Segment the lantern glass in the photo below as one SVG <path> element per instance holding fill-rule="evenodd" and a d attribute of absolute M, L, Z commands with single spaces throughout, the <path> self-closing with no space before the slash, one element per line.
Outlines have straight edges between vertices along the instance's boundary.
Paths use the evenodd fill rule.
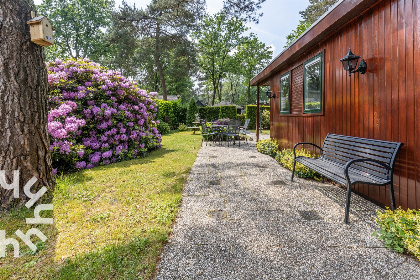
<path fill-rule="evenodd" d="M 352 71 L 356 68 L 360 56 L 354 55 L 351 51 L 351 49 L 350 48 L 346 56 L 340 60 L 342 62 L 344 70 L 351 72 Z"/>

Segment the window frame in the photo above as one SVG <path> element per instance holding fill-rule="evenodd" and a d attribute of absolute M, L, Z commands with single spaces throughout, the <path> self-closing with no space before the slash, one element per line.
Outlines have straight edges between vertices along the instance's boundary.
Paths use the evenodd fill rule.
<path fill-rule="evenodd" d="M 280 91 L 279 95 L 280 105 L 279 110 L 280 114 L 291 114 L 291 71 L 287 71 L 282 75 L 280 77 Z M 288 92 L 289 107 L 288 111 L 282 111 L 281 103 L 282 101 L 282 79 L 287 75 L 288 75 L 289 93 Z"/>
<path fill-rule="evenodd" d="M 303 114 L 323 113 L 323 82 L 324 73 L 323 65 L 323 53 L 321 52 L 308 60 L 304 62 L 304 67 L 303 88 Z M 320 108 L 318 109 L 305 109 L 306 107 L 306 90 L 307 92 L 306 80 L 307 72 L 306 65 L 312 62 L 320 57 L 320 88 L 319 92 L 320 96 Z"/>

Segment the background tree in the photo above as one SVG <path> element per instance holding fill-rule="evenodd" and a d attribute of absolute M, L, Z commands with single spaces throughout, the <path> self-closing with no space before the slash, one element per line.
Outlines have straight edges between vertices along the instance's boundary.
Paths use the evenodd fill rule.
<path fill-rule="evenodd" d="M 238 61 L 241 66 L 240 68 L 245 80 L 247 87 L 247 100 L 248 104 L 251 104 L 251 89 L 250 82 L 253 77 L 271 60 L 272 56 L 272 52 L 269 46 L 267 46 L 262 42 L 260 42 L 255 34 L 251 33 L 249 37 L 240 45 L 238 47 L 238 54 L 237 52 Z"/>
<path fill-rule="evenodd" d="M 188 126 L 191 126 L 193 122 L 194 122 L 196 118 L 196 114 L 198 113 L 198 108 L 196 102 L 194 98 L 191 98 L 188 105 L 187 112 L 187 117 L 186 121 Z"/>
<path fill-rule="evenodd" d="M 309 5 L 304 11 L 300 11 L 299 13 L 302 17 L 304 21 L 311 25 L 316 21 L 333 6 L 339 1 L 337 0 L 309 0 L 310 4 Z"/>
<path fill-rule="evenodd" d="M 29 25 L 25 23 L 30 19 L 30 12 L 35 9 L 32 0 L 1 0 L 0 5 L 0 101 L 0 170 L 5 170 L 8 183 L 13 182 L 13 170 L 20 170 L 19 186 L 21 187 L 20 196 L 20 204 L 29 199 L 23 193 L 23 186 L 34 176 L 39 179 L 37 184 L 43 185 L 52 190 L 54 182 L 51 169 L 51 159 L 49 151 L 49 143 L 47 129 L 47 73 L 45 65 L 45 58 L 42 47 L 30 42 L 30 36 Z M 6 190 L 0 187 L 1 210 L 8 209 L 16 201 L 11 190 Z"/>
<path fill-rule="evenodd" d="M 105 57 L 108 53 L 108 49 L 104 40 L 104 35 L 103 30 L 109 26 L 111 17 L 111 12 L 114 6 L 114 0 L 44 0 L 43 4 L 38 6 L 40 14 L 47 15 L 55 29 L 54 35 L 55 45 L 50 52 L 47 48 L 47 59 L 51 59 L 58 55 L 62 58 L 79 58 L 88 57 L 95 61 L 99 61 Z"/>
<path fill-rule="evenodd" d="M 163 100 L 167 100 L 167 93 L 166 80 L 164 72 L 163 58 L 174 44 L 168 44 L 168 42 L 176 44 L 188 41 L 188 33 L 197 26 L 197 22 L 202 18 L 205 8 L 205 0 L 153 0 L 145 9 L 137 9 L 134 7 L 131 8 L 127 6 L 123 8 L 125 15 L 119 19 L 133 22 L 137 24 L 139 28 L 139 32 L 140 36 L 151 39 L 147 42 L 153 45 L 153 52 L 150 53 L 153 55 L 155 65 L 160 81 Z"/>
<path fill-rule="evenodd" d="M 246 21 L 252 21 L 258 24 L 259 18 L 264 14 L 260 13 L 258 15 L 257 11 L 261 8 L 261 4 L 267 0 L 224 0 L 223 4 L 223 13 L 228 16 L 231 16 L 236 18 L 240 18 Z"/>
<path fill-rule="evenodd" d="M 233 53 L 242 42 L 244 37 L 242 35 L 246 29 L 244 23 L 240 19 L 232 18 L 228 19 L 225 15 L 219 13 L 212 16 L 207 16 L 201 23 L 198 30 L 193 35 L 197 42 L 198 54 L 198 62 L 200 69 L 203 73 L 205 78 L 212 87 L 213 93 L 210 101 L 210 105 L 214 105 L 215 99 L 217 94 L 220 93 L 220 84 L 222 79 L 230 69 L 232 65 L 232 57 Z"/>
<path fill-rule="evenodd" d="M 131 22 L 125 21 L 118 19 L 122 16 L 120 11 L 113 11 L 109 28 L 108 29 L 108 34 L 104 35 L 105 44 L 108 49 L 107 55 L 99 62 L 110 69 L 121 71 L 122 75 L 130 78 L 133 80 L 137 78 L 138 74 L 138 66 L 140 59 L 139 60 L 138 50 L 141 45 L 137 36 L 138 32 L 138 27 Z M 124 1 L 122 5 L 127 5 Z"/>
<path fill-rule="evenodd" d="M 309 0 L 310 4 L 304 11 L 299 12 L 303 19 L 299 23 L 296 29 L 294 30 L 286 37 L 287 41 L 285 47 L 286 48 L 289 46 L 302 34 L 316 21 L 335 4 L 339 0 Z"/>
<path fill-rule="evenodd" d="M 196 54 L 195 47 L 192 42 L 188 40 L 184 40 L 176 43 L 170 40 L 165 40 L 168 38 L 162 38 L 165 42 L 165 52 L 162 53 L 160 61 L 163 71 L 168 95 L 174 95 L 178 96 L 182 104 L 187 105 L 192 95 L 194 85 L 192 78 L 196 72 Z M 139 82 L 144 89 L 151 91 L 159 91 L 161 85 L 154 58 L 154 39 L 145 37 L 140 40 L 139 47 L 136 52 L 136 59 L 138 70 L 138 76 Z"/>

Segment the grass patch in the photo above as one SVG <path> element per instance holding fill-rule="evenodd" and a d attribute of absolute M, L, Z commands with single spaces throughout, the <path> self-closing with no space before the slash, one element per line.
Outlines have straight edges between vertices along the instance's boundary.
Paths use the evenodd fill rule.
<path fill-rule="evenodd" d="M 33 241 L 39 250 L 34 254 L 24 243 L 20 242 L 22 257 L 13 258 L 12 248 L 8 248 L 6 258 L 0 258 L 0 279 L 152 279 L 158 258 L 172 228 L 182 196 L 182 189 L 201 144 L 201 135 L 193 135 L 189 132 L 177 132 L 163 136 L 162 148 L 152 152 L 143 158 L 117 163 L 63 176 L 58 179 L 53 198 L 54 210 L 54 225 L 43 225 L 37 226 L 48 238 L 46 242 L 35 243 L 40 239 L 33 237 Z M 15 231 L 20 228 L 24 233 L 31 228 L 25 224 L 25 218 L 33 216 L 33 212 L 23 208 L 11 212 L 0 217 L 0 229 L 6 230 L 6 237 L 16 238 Z M 49 210 L 40 214 L 46 216 Z"/>
<path fill-rule="evenodd" d="M 270 130 L 262 130 L 261 129 L 260 134 L 266 135 L 270 135 Z M 256 133 L 256 130 L 255 129 L 253 130 L 248 129 L 249 132 Z"/>

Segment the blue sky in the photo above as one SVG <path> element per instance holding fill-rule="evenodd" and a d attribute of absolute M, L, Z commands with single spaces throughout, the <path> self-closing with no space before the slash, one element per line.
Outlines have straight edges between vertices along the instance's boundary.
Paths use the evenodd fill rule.
<path fill-rule="evenodd" d="M 271 45 L 275 56 L 281 52 L 285 44 L 287 35 L 298 25 L 300 19 L 299 11 L 304 10 L 309 4 L 309 0 L 266 0 L 260 11 L 264 14 L 260 20 L 259 24 L 248 23 L 251 32 L 255 33 L 261 41 L 267 45 Z M 207 8 L 209 13 L 213 14 L 217 12 L 222 8 L 223 0 L 207 0 Z M 139 8 L 146 7 L 150 2 L 150 0 L 125 0 L 129 4 L 134 4 Z M 115 0 L 117 8 L 121 4 L 122 0 Z M 34 0 L 35 4 L 40 4 L 43 0 Z"/>

